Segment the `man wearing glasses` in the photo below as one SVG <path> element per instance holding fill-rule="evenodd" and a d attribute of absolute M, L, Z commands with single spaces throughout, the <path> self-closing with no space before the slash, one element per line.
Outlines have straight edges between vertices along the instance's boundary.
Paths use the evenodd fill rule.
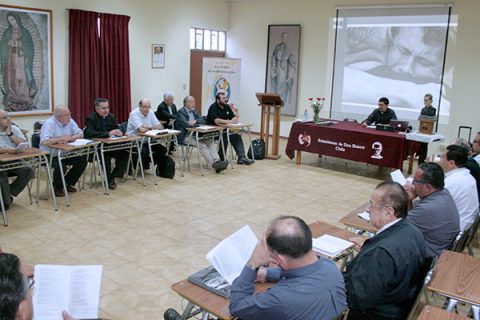
<path fill-rule="evenodd" d="M 377 186 L 372 194 L 369 206 L 367 210 L 370 214 L 370 222 L 378 231 L 375 236 L 367 240 L 358 238 L 351 238 L 361 248 L 357 256 L 348 264 L 344 276 L 347 293 L 347 302 L 350 309 L 348 320 L 381 319 L 406 319 L 420 288 L 424 276 L 425 252 L 425 243 L 422 233 L 406 219 L 408 207 L 408 195 L 402 186 L 394 182 L 383 182 Z"/>
<path fill-rule="evenodd" d="M 423 163 L 416 170 L 412 184 L 405 187 L 409 196 L 409 200 L 413 202 L 413 206 L 408 213 L 407 219 L 421 231 L 424 237 L 426 244 L 426 254 L 427 258 L 432 258 L 441 254 L 442 250 L 448 249 L 454 240 L 460 229 L 459 214 L 454 201 L 448 189 L 444 188 L 444 173 L 442 168 L 436 163 Z M 418 197 L 420 201 L 412 201 Z"/>
<path fill-rule="evenodd" d="M 0 172 L 0 182 L 5 209 L 7 210 L 13 201 L 13 196 L 18 196 L 34 176 L 34 172 L 32 168 L 28 167 L 22 167 L 24 168 L 13 169 Z M 26 141 L 25 137 L 19 128 L 13 125 L 6 111 L 0 109 L 0 154 L 7 153 L 11 153 L 13 154 L 18 152 L 17 146 L 21 143 L 27 142 Z M 10 185 L 8 177 L 17 176 Z"/>
<path fill-rule="evenodd" d="M 389 99 L 385 97 L 381 97 L 378 102 L 378 108 L 373 111 L 361 124 L 365 127 L 372 124 L 389 124 L 391 120 L 397 120 L 396 114 L 394 110 L 389 108 Z"/>

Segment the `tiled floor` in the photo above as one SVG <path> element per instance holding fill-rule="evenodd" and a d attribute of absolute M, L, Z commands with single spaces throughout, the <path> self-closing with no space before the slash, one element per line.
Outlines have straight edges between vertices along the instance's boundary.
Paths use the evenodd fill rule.
<path fill-rule="evenodd" d="M 110 196 L 105 196 L 101 189 L 88 188 L 71 196 L 72 206 L 67 207 L 63 198 L 58 199 L 60 211 L 54 212 L 49 201 L 44 200 L 30 206 L 25 191 L 8 211 L 10 225 L 6 228 L 0 227 L 0 246 L 6 251 L 15 253 L 31 264 L 100 264 L 104 266 L 100 304 L 100 316 L 112 319 L 163 319 L 163 312 L 169 306 L 181 309 L 182 299 L 170 290 L 171 285 L 207 265 L 206 253 L 222 239 L 245 224 L 249 224 L 259 236 L 270 220 L 279 215 L 291 214 L 300 216 L 309 223 L 320 220 L 337 225 L 340 218 L 366 201 L 376 184 L 387 177 L 390 170 L 331 158 L 321 158 L 312 154 L 304 154 L 301 167 L 284 156 L 278 161 L 262 160 L 248 167 L 238 165 L 219 174 L 209 172 L 201 178 L 195 155 L 192 159 L 192 172 L 181 177 L 177 166 L 177 176 L 172 180 L 160 179 L 158 186 L 153 185 L 151 176 L 147 174 L 147 187 L 143 187 L 139 181 L 120 182 Z M 281 141 L 282 151 L 286 141 Z"/>

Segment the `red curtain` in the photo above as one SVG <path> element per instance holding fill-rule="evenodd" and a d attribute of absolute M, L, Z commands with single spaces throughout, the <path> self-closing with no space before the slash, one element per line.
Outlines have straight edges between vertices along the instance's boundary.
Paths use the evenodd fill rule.
<path fill-rule="evenodd" d="M 127 120 L 130 109 L 130 86 L 128 24 L 130 17 L 120 15 L 106 14 L 72 9 L 68 12 L 70 17 L 69 34 L 69 96 L 68 103 L 73 118 L 80 127 L 84 126 L 86 116 L 93 112 L 93 101 L 98 97 L 110 99 L 111 112 L 115 114 L 119 122 Z"/>

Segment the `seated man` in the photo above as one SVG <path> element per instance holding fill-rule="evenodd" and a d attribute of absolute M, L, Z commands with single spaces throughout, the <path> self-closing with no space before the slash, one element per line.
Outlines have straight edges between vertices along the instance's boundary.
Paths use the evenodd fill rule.
<path fill-rule="evenodd" d="M 477 132 L 477 133 L 474 138 L 472 145 L 472 157 L 480 166 L 480 132 Z"/>
<path fill-rule="evenodd" d="M 408 194 L 398 183 L 390 182 L 383 182 L 377 186 L 371 197 L 370 204 L 367 210 L 370 214 L 370 223 L 379 230 L 375 236 L 362 242 L 359 238 L 352 238 L 362 249 L 348 265 L 344 275 L 347 294 L 347 300 L 350 310 L 348 320 L 357 319 L 361 320 L 370 319 L 406 319 L 422 284 L 425 273 L 425 242 L 421 232 L 406 219 L 408 207 Z"/>
<path fill-rule="evenodd" d="M 22 267 L 22 264 L 19 258 L 12 254 L 4 253 L 0 253 L 0 318 L 6 320 L 33 320 L 33 309 L 31 288 L 27 276 L 21 271 Z M 62 314 L 63 320 L 75 320 L 64 311 Z"/>
<path fill-rule="evenodd" d="M 135 135 L 139 133 L 144 133 L 153 129 L 163 129 L 162 125 L 156 117 L 151 109 L 151 101 L 145 98 L 139 101 L 138 108 L 132 111 L 129 116 L 127 130 L 127 135 Z M 160 144 L 152 145 L 153 160 L 157 166 L 160 163 L 161 159 L 166 153 L 166 148 Z M 148 169 L 150 166 L 150 157 L 148 147 L 145 143 L 142 147 L 141 154 L 144 169 Z"/>
<path fill-rule="evenodd" d="M 394 110 L 389 108 L 389 100 L 385 97 L 381 97 L 378 102 L 378 108 L 373 111 L 361 124 L 365 127 L 372 124 L 389 124 L 391 120 L 398 120 Z"/>
<path fill-rule="evenodd" d="M 158 105 L 156 115 L 159 121 L 164 121 L 168 124 L 164 125 L 169 128 L 173 128 L 173 123 L 176 118 L 177 108 L 175 104 L 174 103 L 174 97 L 173 93 L 169 92 L 165 92 L 163 96 L 163 102 Z"/>
<path fill-rule="evenodd" d="M 55 107 L 53 116 L 46 120 L 41 129 L 40 136 L 40 149 L 48 152 L 52 152 L 50 146 L 57 144 L 64 144 L 75 141 L 76 139 L 83 138 L 83 133 L 71 116 L 70 110 L 65 106 L 59 106 Z M 66 187 L 68 192 L 76 192 L 76 188 L 74 186 L 78 181 L 87 166 L 87 157 L 85 156 L 62 159 L 63 172 L 66 173 L 66 164 L 71 166 L 65 176 Z M 54 169 L 53 184 L 56 196 L 61 197 L 65 196 L 62 183 L 60 168 L 57 159 L 53 159 L 52 164 Z"/>
<path fill-rule="evenodd" d="M 209 107 L 207 120 L 209 124 L 218 125 L 222 125 L 233 124 L 238 123 L 238 119 L 228 104 L 226 103 L 227 99 L 224 93 L 218 93 L 216 96 L 216 102 Z M 246 158 L 245 153 L 243 142 L 242 138 L 240 134 L 230 134 L 230 140 L 233 146 L 238 157 L 237 163 L 249 165 L 253 163 L 253 160 Z M 220 148 L 219 155 L 221 160 L 225 160 L 224 153 L 225 155 L 228 145 L 228 141 L 225 133 L 223 138 L 225 151 Z"/>
<path fill-rule="evenodd" d="M 468 158 L 468 159 L 465 165 L 465 168 L 467 168 L 472 176 L 473 176 L 476 182 L 479 201 L 480 203 L 480 166 L 477 162 L 472 156 L 471 158 L 472 150 L 470 143 L 465 139 L 463 138 L 457 138 L 453 144 L 458 145 L 465 148 L 467 150 Z"/>
<path fill-rule="evenodd" d="M 86 138 L 100 138 L 119 137 L 124 135 L 120 130 L 114 115 L 110 112 L 108 99 L 101 98 L 97 98 L 94 103 L 95 112 L 90 115 L 86 118 L 86 127 L 84 130 L 84 134 Z M 128 150 L 118 150 L 104 153 L 106 173 L 108 180 L 109 189 L 115 189 L 116 185 L 115 178 L 121 178 L 124 176 L 127 166 L 129 154 Z M 111 159 L 115 158 L 115 169 L 111 171 Z"/>
<path fill-rule="evenodd" d="M 18 196 L 34 176 L 34 172 L 32 168 L 28 167 L 22 167 L 24 168 L 13 169 L 6 171 L 0 171 L 0 181 L 4 206 L 7 211 L 13 200 L 13 196 Z M 0 109 L 0 153 L 17 153 L 17 145 L 26 141 L 25 137 L 19 128 L 13 125 L 6 111 Z M 16 176 L 15 180 L 10 185 L 9 183 L 8 177 Z"/>
<path fill-rule="evenodd" d="M 181 132 L 177 138 L 179 143 L 193 145 L 197 147 L 209 166 L 213 168 L 218 173 L 227 168 L 228 165 L 228 161 L 221 161 L 216 148 L 213 138 L 205 139 L 199 141 L 198 146 L 196 146 L 196 141 L 193 137 L 190 140 L 189 134 L 185 128 L 194 127 L 200 124 L 206 124 L 205 120 L 195 112 L 195 99 L 191 96 L 184 97 L 184 107 L 179 110 L 176 117 L 175 128 Z"/>
<path fill-rule="evenodd" d="M 449 191 L 453 198 L 457 207 L 460 219 L 460 230 L 463 230 L 475 221 L 474 220 L 479 213 L 479 201 L 476 181 L 470 173 L 468 169 L 465 168 L 468 158 L 468 153 L 466 149 L 457 145 L 449 145 L 446 152 L 442 153 L 440 159 L 439 163 L 445 174 L 445 186 Z"/>
<path fill-rule="evenodd" d="M 231 290 L 230 311 L 233 316 L 246 320 L 251 319 L 293 320 L 324 319 L 332 319 L 339 315 L 346 307 L 345 289 L 341 273 L 333 261 L 323 258 L 319 258 L 312 250 L 312 232 L 306 223 L 298 217 L 288 216 L 283 216 L 274 220 L 268 228 L 264 237 L 257 245 L 250 259 L 239 276 L 234 280 Z M 277 272 L 278 283 L 265 292 L 255 294 L 255 282 L 259 268 L 272 261 L 280 267 Z M 265 277 L 259 274 L 260 278 Z"/>
<path fill-rule="evenodd" d="M 460 230 L 459 217 L 456 205 L 448 190 L 444 186 L 444 173 L 441 167 L 435 163 L 423 163 L 416 170 L 413 181 L 413 185 L 407 187 L 407 192 L 411 201 L 418 196 L 421 201 L 414 202 L 412 207 L 408 213 L 407 219 L 421 231 L 424 237 L 426 245 L 426 258 L 432 258 L 441 254 L 442 250 L 448 249 L 454 240 Z"/>

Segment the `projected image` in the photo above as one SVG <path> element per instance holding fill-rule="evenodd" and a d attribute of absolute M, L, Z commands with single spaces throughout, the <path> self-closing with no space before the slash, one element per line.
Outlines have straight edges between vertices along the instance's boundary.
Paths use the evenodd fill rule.
<path fill-rule="evenodd" d="M 439 103 L 441 91 L 441 116 L 448 119 L 450 104 L 444 93 L 449 92 L 448 83 L 442 75 L 450 72 L 449 68 L 444 69 L 444 61 L 447 32 L 448 15 L 399 15 L 361 16 L 361 12 L 346 14 L 337 21 L 337 43 L 335 59 L 335 72 L 332 105 L 332 117 L 337 118 L 353 117 L 362 120 L 376 108 L 376 103 L 379 97 L 386 96 L 390 101 L 390 107 L 394 109 L 401 120 L 417 120 L 423 105 L 424 94 L 432 94 L 434 103 Z M 367 15 L 374 15 L 371 11 Z"/>

